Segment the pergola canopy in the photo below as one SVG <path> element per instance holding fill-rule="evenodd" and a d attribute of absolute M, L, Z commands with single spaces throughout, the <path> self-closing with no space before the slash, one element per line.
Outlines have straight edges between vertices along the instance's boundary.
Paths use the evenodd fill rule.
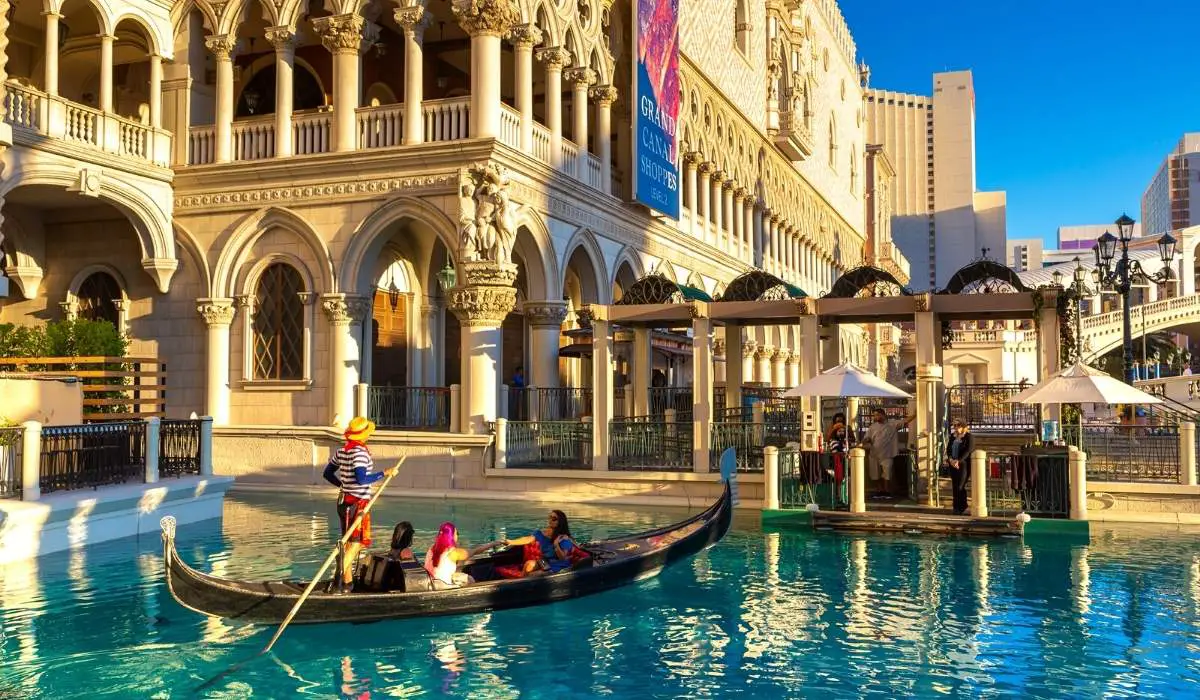
<path fill-rule="evenodd" d="M 660 273 L 653 273 L 634 282 L 615 305 L 676 304 L 693 301 L 711 302 L 713 298 L 704 291 L 691 286 L 676 283 Z"/>
<path fill-rule="evenodd" d="M 796 286 L 788 283 L 776 276 L 763 270 L 751 270 L 739 276 L 729 283 L 719 300 L 723 302 L 738 301 L 780 301 L 790 299 L 806 298 L 808 296 L 803 290 Z"/>

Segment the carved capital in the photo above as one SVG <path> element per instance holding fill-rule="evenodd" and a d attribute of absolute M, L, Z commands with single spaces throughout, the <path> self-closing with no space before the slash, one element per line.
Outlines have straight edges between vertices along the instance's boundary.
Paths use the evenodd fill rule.
<path fill-rule="evenodd" d="M 266 28 L 264 33 L 267 41 L 274 47 L 277 52 L 282 52 L 289 53 L 294 51 L 296 43 L 296 34 L 294 28 L 290 26 L 272 26 Z"/>
<path fill-rule="evenodd" d="M 773 346 L 765 345 L 756 350 L 755 357 L 758 360 L 769 360 L 775 355 L 776 350 Z"/>
<path fill-rule="evenodd" d="M 458 287 L 450 291 L 448 307 L 458 319 L 462 327 L 499 327 L 516 306 L 516 288 L 509 286 L 477 286 Z"/>
<path fill-rule="evenodd" d="M 535 53 L 535 57 L 549 68 L 556 68 L 560 70 L 571 62 L 571 53 L 566 49 L 562 47 L 547 47 L 539 50 Z"/>
<path fill-rule="evenodd" d="M 743 358 L 753 358 L 757 350 L 757 342 L 753 340 L 746 340 L 743 344 L 742 348 Z"/>
<path fill-rule="evenodd" d="M 346 53 L 360 53 L 365 46 L 373 43 L 378 34 L 378 26 L 366 21 L 362 16 L 355 14 L 343 14 L 313 19 L 313 25 L 317 30 L 326 49 L 335 54 Z"/>
<path fill-rule="evenodd" d="M 548 301 L 529 301 L 524 303 L 523 309 L 526 321 L 534 327 L 543 327 L 560 328 L 567 315 L 567 302 L 546 300 Z"/>
<path fill-rule="evenodd" d="M 213 35 L 205 38 L 205 47 L 219 60 L 227 61 L 231 59 L 237 45 L 237 40 L 235 36 L 225 35 Z"/>
<path fill-rule="evenodd" d="M 701 162 L 702 154 L 696 151 L 688 151 L 683 154 L 683 160 L 686 166 L 694 168 Z"/>
<path fill-rule="evenodd" d="M 715 163 L 709 162 L 700 162 L 697 167 L 700 174 L 707 176 L 714 174 L 716 171 Z"/>
<path fill-rule="evenodd" d="M 589 97 L 601 107 L 610 106 L 618 99 L 619 92 L 613 85 L 599 85 L 592 87 L 589 91 Z"/>
<path fill-rule="evenodd" d="M 543 41 L 543 32 L 534 24 L 530 23 L 528 24 L 521 24 L 513 26 L 507 33 L 506 38 L 513 46 L 531 48 L 539 44 Z"/>
<path fill-rule="evenodd" d="M 413 6 L 398 8 L 394 10 L 393 16 L 395 21 L 406 33 L 421 34 L 430 23 L 431 15 L 427 13 L 424 6 L 420 5 L 413 5 Z"/>
<path fill-rule="evenodd" d="M 916 312 L 927 312 L 930 310 L 931 298 L 927 292 L 923 294 L 914 295 L 915 306 Z"/>
<path fill-rule="evenodd" d="M 452 11 L 459 25 L 471 36 L 484 35 L 502 36 L 519 20 L 519 12 L 515 0 L 452 0 Z"/>
<path fill-rule="evenodd" d="M 347 326 L 354 324 L 361 323 L 366 316 L 370 309 L 370 302 L 366 297 L 341 294 L 330 294 L 321 296 L 321 305 L 331 324 L 335 326 Z"/>
<path fill-rule="evenodd" d="M 791 356 L 791 352 L 788 350 L 780 348 L 774 354 L 772 358 L 773 360 L 778 362 L 785 363 L 789 360 Z"/>
<path fill-rule="evenodd" d="M 792 353 L 786 360 L 786 364 L 790 366 L 797 366 L 800 364 L 801 358 L 798 353 Z"/>
<path fill-rule="evenodd" d="M 726 350 L 726 342 L 722 339 L 715 339 L 713 345 L 713 353 L 715 357 L 725 358 Z"/>
<path fill-rule="evenodd" d="M 570 84 L 577 87 L 582 86 L 590 86 L 596 83 L 597 79 L 597 75 L 595 71 L 586 67 L 573 67 L 564 71 L 563 76 L 564 80 Z"/>
<path fill-rule="evenodd" d="M 203 298 L 197 300 L 197 310 L 208 326 L 229 326 L 234 318 L 236 311 L 233 298 Z"/>

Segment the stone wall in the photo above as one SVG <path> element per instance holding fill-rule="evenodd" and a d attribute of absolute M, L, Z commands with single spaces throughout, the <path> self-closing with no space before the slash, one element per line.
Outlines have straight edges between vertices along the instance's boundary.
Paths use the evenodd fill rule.
<path fill-rule="evenodd" d="M 681 52 L 695 63 L 705 74 L 756 127 L 765 131 L 766 95 L 766 6 L 764 2 L 749 0 L 748 8 L 750 23 L 748 50 L 744 54 L 738 47 L 736 40 L 735 0 L 681 0 L 679 6 L 679 27 Z"/>

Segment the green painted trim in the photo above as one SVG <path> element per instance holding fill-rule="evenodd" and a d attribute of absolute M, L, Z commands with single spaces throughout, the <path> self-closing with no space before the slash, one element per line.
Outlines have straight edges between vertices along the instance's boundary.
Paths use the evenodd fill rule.
<path fill-rule="evenodd" d="M 762 509 L 761 514 L 761 522 L 764 527 L 770 527 L 786 529 L 811 529 L 813 520 L 812 513 L 806 510 L 780 510 Z"/>
<path fill-rule="evenodd" d="M 1048 537 L 1079 539 L 1090 542 L 1090 525 L 1089 521 L 1059 519 L 1052 519 L 1034 518 L 1024 525 L 1023 535 L 1027 538 Z"/>

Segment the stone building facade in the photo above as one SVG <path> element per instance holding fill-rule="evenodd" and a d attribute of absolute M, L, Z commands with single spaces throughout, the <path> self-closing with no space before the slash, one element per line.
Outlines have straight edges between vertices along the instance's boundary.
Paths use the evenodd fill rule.
<path fill-rule="evenodd" d="M 758 266 L 816 296 L 843 272 L 868 261 L 864 89 L 852 39 L 834 0 L 682 0 L 680 7 L 682 112 L 679 125 L 682 216 L 667 221 L 630 202 L 632 64 L 630 0 L 583 0 L 565 5 L 531 0 L 433 0 L 297 2 L 147 0 L 0 2 L 0 52 L 3 269 L 12 286 L 0 305 L 0 323 L 32 324 L 111 304 L 136 354 L 160 356 L 170 376 L 169 415 L 210 414 L 220 424 L 326 426 L 349 419 L 357 384 L 463 388 L 463 429 L 479 429 L 498 414 L 498 388 L 523 366 L 529 385 L 548 388 L 589 383 L 588 358 L 559 356 L 590 303 L 611 303 L 637 279 L 653 273 L 716 296 L 731 279 Z M 765 369 L 754 381 L 778 384 L 799 341 L 796 329 L 747 330 Z M 846 326 L 842 350 L 860 363 L 868 360 L 864 330 Z"/>

